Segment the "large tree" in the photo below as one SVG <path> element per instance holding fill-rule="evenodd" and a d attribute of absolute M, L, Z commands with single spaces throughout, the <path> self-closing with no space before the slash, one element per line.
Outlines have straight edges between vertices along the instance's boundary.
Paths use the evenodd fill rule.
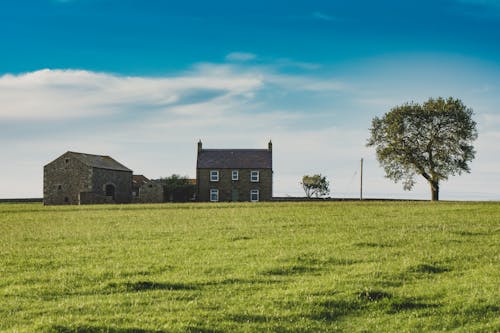
<path fill-rule="evenodd" d="M 472 118 L 473 110 L 465 106 L 461 100 L 450 97 L 446 100 L 440 97 L 436 99 L 431 98 L 421 105 L 417 103 L 407 103 L 393 108 L 381 118 L 376 117 L 372 120 L 371 135 L 366 146 L 375 146 L 378 161 L 385 170 L 386 177 L 397 182 L 402 180 L 405 190 L 411 190 L 415 183 L 414 178 L 416 174 L 423 176 L 430 185 L 433 200 L 439 200 L 439 185 L 442 180 L 447 180 L 450 175 L 460 174 L 464 172 L 470 172 L 469 162 L 473 160 L 475 153 L 472 143 L 477 137 L 476 123 Z"/>

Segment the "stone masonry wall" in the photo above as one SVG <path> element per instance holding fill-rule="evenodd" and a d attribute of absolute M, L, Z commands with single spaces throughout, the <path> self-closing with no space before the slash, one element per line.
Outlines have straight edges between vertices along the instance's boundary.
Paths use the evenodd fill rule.
<path fill-rule="evenodd" d="M 272 169 L 197 169 L 197 189 L 198 201 L 210 201 L 210 189 L 219 189 L 219 201 L 233 201 L 233 191 L 238 191 L 238 201 L 250 201 L 250 191 L 253 189 L 259 190 L 259 201 L 270 201 L 272 198 Z M 219 170 L 219 182 L 214 182 L 210 181 L 210 170 Z M 259 182 L 250 182 L 250 172 L 254 170 L 259 170 Z M 239 170 L 239 180 L 235 181 L 231 180 L 232 170 Z"/>
<path fill-rule="evenodd" d="M 92 173 L 92 187 L 91 191 L 97 194 L 106 195 L 105 188 L 108 183 L 115 187 L 115 203 L 132 203 L 132 171 L 121 171 L 97 168 L 93 168 Z"/>
<path fill-rule="evenodd" d="M 79 195 L 81 191 L 91 191 L 91 168 L 87 166 L 75 158 L 68 154 L 64 154 L 57 159 L 44 167 L 44 205 L 51 205 L 79 204 Z"/>

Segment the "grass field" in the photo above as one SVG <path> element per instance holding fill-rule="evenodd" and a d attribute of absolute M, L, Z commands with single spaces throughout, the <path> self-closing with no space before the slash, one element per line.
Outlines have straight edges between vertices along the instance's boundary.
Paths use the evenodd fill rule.
<path fill-rule="evenodd" d="M 119 333 L 144 332 L 416 332 L 425 331 L 500 332 L 500 203 L 362 202 L 308 203 L 121 205 L 44 207 L 40 204 L 0 204 L 0 332 L 106 332 Z"/>

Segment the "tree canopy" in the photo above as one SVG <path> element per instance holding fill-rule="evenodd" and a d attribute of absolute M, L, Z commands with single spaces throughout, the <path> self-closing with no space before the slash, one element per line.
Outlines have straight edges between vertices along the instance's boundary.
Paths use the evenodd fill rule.
<path fill-rule="evenodd" d="M 385 170 L 386 177 L 395 181 L 402 181 L 405 190 L 411 190 L 415 183 L 415 175 L 422 175 L 431 186 L 432 200 L 439 200 L 439 184 L 450 176 L 470 171 L 469 162 L 473 160 L 475 153 L 472 143 L 478 136 L 475 122 L 472 118 L 473 110 L 464 105 L 461 100 L 450 97 L 446 100 L 440 97 L 436 99 L 431 98 L 421 105 L 417 103 L 407 103 L 393 108 L 381 118 L 376 117 L 372 120 L 371 135 L 366 145 L 375 147 L 378 161 Z"/>
<path fill-rule="evenodd" d="M 317 174 L 312 176 L 306 175 L 303 176 L 301 184 L 304 190 L 307 197 L 310 198 L 313 196 L 318 197 L 326 195 L 330 193 L 329 187 L 329 183 L 326 177 L 319 174 Z"/>
<path fill-rule="evenodd" d="M 173 173 L 170 177 L 162 178 L 164 185 L 164 195 L 167 201 L 174 202 L 186 202 L 191 200 L 195 192 L 195 184 L 186 176 L 181 176 Z"/>

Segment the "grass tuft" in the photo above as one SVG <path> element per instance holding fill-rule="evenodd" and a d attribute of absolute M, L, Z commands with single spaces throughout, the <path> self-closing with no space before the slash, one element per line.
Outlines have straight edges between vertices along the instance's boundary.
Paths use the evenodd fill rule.
<path fill-rule="evenodd" d="M 139 292 L 143 291 L 156 290 L 194 290 L 200 288 L 196 285 L 192 284 L 180 283 L 163 283 L 151 281 L 138 281 L 136 282 L 128 282 L 120 283 L 112 282 L 108 284 L 108 288 L 114 291 Z"/>
<path fill-rule="evenodd" d="M 367 302 L 379 301 L 383 299 L 388 299 L 392 298 L 392 294 L 383 291 L 377 290 L 371 290 L 365 289 L 365 290 L 358 293 L 357 296 L 359 300 Z"/>
<path fill-rule="evenodd" d="M 409 268 L 408 271 L 412 273 L 419 273 L 434 274 L 448 272 L 450 271 L 450 269 L 446 267 L 428 264 L 419 264 L 417 265 Z"/>

